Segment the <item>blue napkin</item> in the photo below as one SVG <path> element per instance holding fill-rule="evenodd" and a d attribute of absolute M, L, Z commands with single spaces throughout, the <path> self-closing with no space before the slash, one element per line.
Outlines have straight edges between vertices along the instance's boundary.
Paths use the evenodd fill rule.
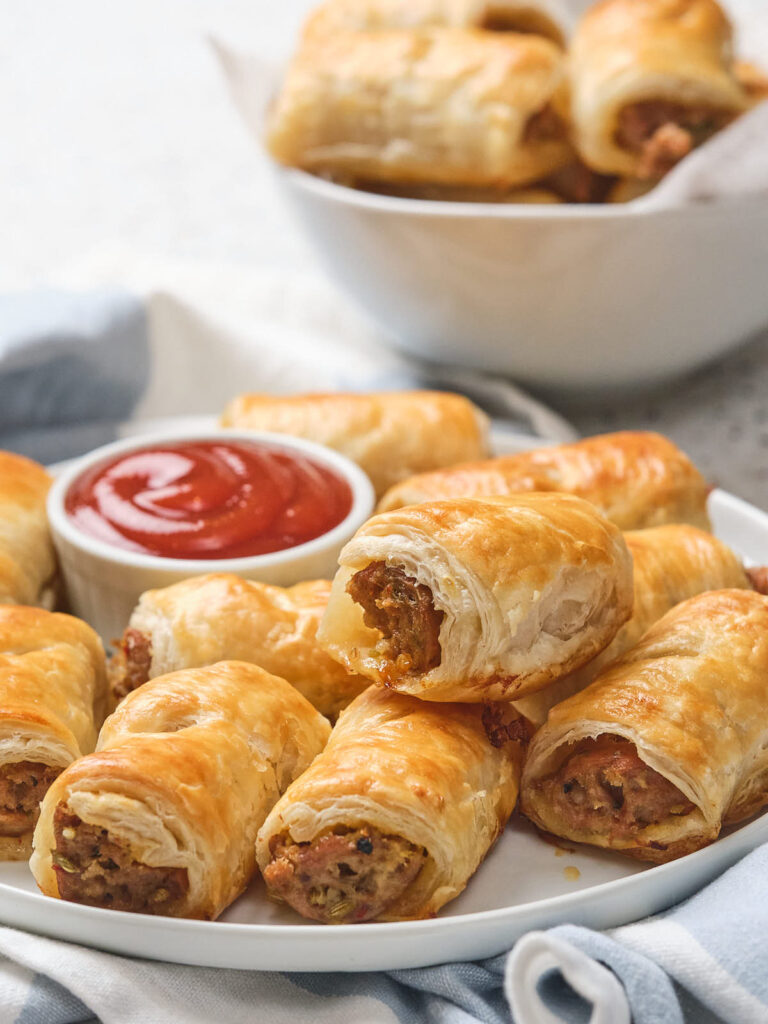
<path fill-rule="evenodd" d="M 44 290 L 0 296 L 0 448 L 17 451 L 43 462 L 52 462 L 78 454 L 114 439 L 118 423 L 129 418 L 146 387 L 150 370 L 147 326 L 144 305 L 137 297 L 114 289 L 84 293 Z"/>
<path fill-rule="evenodd" d="M 140 296 L 115 288 L 78 292 L 39 290 L 0 296 L 0 446 L 48 464 L 77 455 L 129 433 L 134 418 L 217 413 L 239 391 L 369 390 L 426 387 L 465 392 L 508 429 L 561 441 L 574 438 L 576 432 L 560 417 L 509 382 L 468 371 L 422 364 L 358 337 L 350 326 L 345 339 L 339 323 L 323 324 L 323 316 L 306 303 L 307 328 L 287 330 L 279 314 L 266 310 L 256 326 L 240 325 L 245 337 L 238 337 L 225 322 L 212 320 L 210 305 L 203 312 L 161 289 Z"/>

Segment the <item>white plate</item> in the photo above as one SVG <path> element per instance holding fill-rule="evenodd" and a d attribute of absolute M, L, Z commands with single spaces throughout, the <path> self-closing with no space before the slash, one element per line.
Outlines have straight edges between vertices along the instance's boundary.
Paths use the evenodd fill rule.
<path fill-rule="evenodd" d="M 544 842 L 522 818 L 515 817 L 464 893 L 430 921 L 331 927 L 304 922 L 288 908 L 268 902 L 260 879 L 215 922 L 199 922 L 115 912 L 48 899 L 38 893 L 26 863 L 0 863 L 0 921 L 26 930 L 119 953 L 195 965 L 249 969 L 305 971 L 355 971 L 407 968 L 483 957 L 503 952 L 524 932 L 567 921 L 604 929 L 656 912 L 688 896 L 768 838 L 768 812 L 702 850 L 665 865 L 652 867 L 587 847 L 564 851 Z M 752 564 L 768 562 L 768 515 L 718 489 L 709 498 L 715 532 Z"/>

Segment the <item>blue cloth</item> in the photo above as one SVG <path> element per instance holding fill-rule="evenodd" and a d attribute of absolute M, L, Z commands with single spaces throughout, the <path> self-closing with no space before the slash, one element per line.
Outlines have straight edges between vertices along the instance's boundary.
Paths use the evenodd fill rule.
<path fill-rule="evenodd" d="M 150 365 L 147 323 L 143 301 L 125 292 L 111 289 L 80 294 L 46 290 L 0 296 L 0 448 L 16 451 L 47 463 L 70 457 L 115 439 L 117 425 L 129 418 L 148 384 Z"/>

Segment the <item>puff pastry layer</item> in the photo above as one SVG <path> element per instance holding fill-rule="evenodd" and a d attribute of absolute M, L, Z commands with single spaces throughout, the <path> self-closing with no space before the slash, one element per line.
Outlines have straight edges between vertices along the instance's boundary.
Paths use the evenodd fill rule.
<path fill-rule="evenodd" d="M 305 32 L 324 32 L 340 30 L 373 31 L 384 29 L 414 29 L 439 26 L 485 29 L 491 31 L 508 31 L 541 35 L 562 46 L 565 41 L 564 26 L 567 20 L 560 4 L 554 0 L 328 0 L 308 20 Z"/>
<path fill-rule="evenodd" d="M 521 795 L 523 811 L 541 828 L 568 839 L 617 850 L 643 860 L 663 862 L 702 847 L 717 837 L 723 823 L 743 820 L 768 801 L 768 685 L 768 598 L 748 590 L 721 590 L 698 595 L 674 608 L 646 633 L 642 640 L 584 690 L 553 708 L 546 723 L 535 735 L 525 767 Z"/>
<path fill-rule="evenodd" d="M 373 681 L 427 700 L 446 701 L 511 700 L 543 687 L 585 663 L 607 645 L 632 612 L 632 563 L 621 533 L 585 501 L 563 494 L 530 494 L 512 498 L 460 499 L 413 506 L 376 516 L 364 524 L 340 554 L 340 565 L 317 637 L 334 658 Z"/>
<path fill-rule="evenodd" d="M 105 660 L 100 640 L 88 625 L 72 617 L 31 607 L 0 605 L 0 859 L 23 859 L 29 856 L 39 803 L 55 776 L 75 759 L 93 750 L 106 709 L 107 694 Z"/>
<path fill-rule="evenodd" d="M 541 179 L 573 157 L 567 130 L 567 91 L 563 54 L 555 44 L 539 36 L 444 28 L 406 31 L 306 33 L 267 119 L 266 144 L 278 162 L 320 174 L 396 183 L 509 188 Z"/>
<path fill-rule="evenodd" d="M 0 450 L 0 604 L 39 605 L 50 609 L 54 606 L 56 594 L 56 561 L 46 514 L 46 496 L 52 480 L 42 466 L 22 456 Z"/>
<path fill-rule="evenodd" d="M 247 394 L 234 398 L 221 417 L 221 426 L 278 432 L 309 439 L 333 448 L 355 461 L 370 477 L 378 495 L 398 481 L 413 474 L 468 459 L 479 458 L 488 453 L 488 419 L 472 402 L 460 395 L 431 391 L 402 391 L 404 392 L 309 394 L 286 396 Z"/>
<path fill-rule="evenodd" d="M 473 464 L 460 465 L 415 477 L 391 488 L 379 503 L 378 511 L 386 511 L 412 504 L 448 498 L 514 494 L 532 491 L 559 491 L 574 494 L 591 502 L 609 519 L 622 529 L 639 529 L 674 522 L 682 522 L 705 528 L 709 526 L 706 508 L 707 484 L 693 464 L 670 440 L 656 433 L 627 431 L 592 437 L 573 443 L 500 457 Z"/>
<path fill-rule="evenodd" d="M 288 681 L 324 715 L 334 718 L 369 682 L 349 672 L 322 650 L 316 639 L 317 628 L 329 600 L 331 581 L 308 581 L 286 589 L 246 580 L 231 574 L 207 574 L 143 594 L 124 634 L 120 649 L 109 666 L 115 702 L 151 678 L 182 669 L 200 667 L 224 660 L 248 661 Z"/>
<path fill-rule="evenodd" d="M 130 694 L 102 728 L 97 752 L 79 760 L 59 776 L 45 797 L 35 835 L 31 869 L 44 894 L 87 904 L 146 913 L 213 919 L 242 892 L 255 870 L 254 846 L 257 830 L 280 795 L 322 749 L 330 732 L 329 724 L 290 684 L 251 664 L 223 662 L 209 668 L 181 671 L 156 679 Z"/>
<path fill-rule="evenodd" d="M 606 0 L 591 7 L 576 30 L 571 47 L 573 137 L 582 159 L 597 171 L 636 178 L 659 178 L 691 149 L 749 107 L 749 100 L 733 70 L 731 26 L 715 0 Z"/>
<path fill-rule="evenodd" d="M 636 644 L 647 630 L 677 604 L 700 593 L 711 590 L 754 587 L 738 557 L 723 543 L 707 532 L 688 525 L 671 524 L 665 526 L 625 533 L 625 539 L 633 560 L 634 601 L 632 615 L 605 649 L 580 669 L 557 681 L 551 686 L 516 703 L 516 707 L 533 722 L 541 725 L 551 707 L 587 686 L 613 661 Z"/>
<path fill-rule="evenodd" d="M 439 707 L 373 687 L 356 699 L 342 714 L 325 751 L 277 803 L 258 834 L 257 859 L 269 887 L 303 914 L 328 923 L 398 920 L 431 916 L 461 891 L 503 829 L 516 803 L 523 746 L 528 737 L 525 725 L 510 706 L 453 704 Z"/>

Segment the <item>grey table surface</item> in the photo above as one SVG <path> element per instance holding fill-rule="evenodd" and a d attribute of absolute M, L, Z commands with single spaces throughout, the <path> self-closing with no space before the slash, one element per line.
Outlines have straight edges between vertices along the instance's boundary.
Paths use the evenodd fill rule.
<path fill-rule="evenodd" d="M 229 101 L 207 37 L 213 35 L 238 48 L 278 61 L 288 52 L 309 0 L 137 0 L 128 5 L 106 4 L 101 0 L 39 0 L 24 4 L 0 3 L 0 222 L 0 290 L 53 282 L 68 266 L 108 243 L 120 242 L 124 249 L 166 260 L 209 261 L 291 272 L 314 270 L 314 256 L 275 197 L 264 159 L 241 125 Z M 549 398 L 584 433 L 624 427 L 651 427 L 669 434 L 689 452 L 712 481 L 768 509 L 768 333 L 690 377 L 641 396 L 600 397 L 580 406 Z M 766 0 L 731 0 L 732 4 L 764 4 Z"/>

